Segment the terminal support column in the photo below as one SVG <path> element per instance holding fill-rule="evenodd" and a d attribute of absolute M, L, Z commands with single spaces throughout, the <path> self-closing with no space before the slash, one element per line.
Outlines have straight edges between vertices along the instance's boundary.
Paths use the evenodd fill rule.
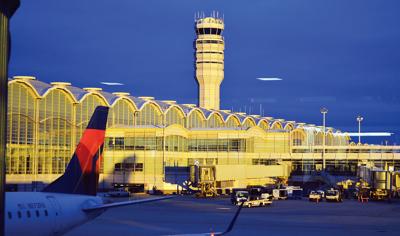
<path fill-rule="evenodd" d="M 5 235 L 5 228 L 4 230 L 5 223 L 5 217 L 4 219 L 5 211 L 5 174 L 6 152 L 7 116 L 7 108 L 8 86 L 8 21 L 8 17 L 2 12 L 0 12 L 0 211 L 0 235 Z"/>
<path fill-rule="evenodd" d="M 10 39 L 9 30 L 9 20 L 18 8 L 20 3 L 19 0 L 1 0 L 0 3 L 0 234 L 1 236 L 5 234 L 5 184 L 6 157 L 7 127 L 7 110 L 8 104 L 7 100 L 8 96 L 8 72 L 9 48 Z"/>

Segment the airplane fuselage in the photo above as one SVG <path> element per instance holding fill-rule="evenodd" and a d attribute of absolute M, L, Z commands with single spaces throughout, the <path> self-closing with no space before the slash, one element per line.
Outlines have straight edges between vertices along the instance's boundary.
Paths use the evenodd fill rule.
<path fill-rule="evenodd" d="M 82 209 L 103 204 L 102 198 L 96 196 L 69 194 L 38 192 L 6 192 L 5 224 L 7 236 L 22 235 L 61 235 L 73 228 L 82 224 L 96 217 L 101 214 L 104 210 L 88 213 L 84 212 Z"/>

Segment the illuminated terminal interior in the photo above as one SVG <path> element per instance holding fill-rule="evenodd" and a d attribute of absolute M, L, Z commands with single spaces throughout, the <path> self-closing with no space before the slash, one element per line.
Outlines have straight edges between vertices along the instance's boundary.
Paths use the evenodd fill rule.
<path fill-rule="evenodd" d="M 399 146 L 356 145 L 345 133 L 334 128 L 318 126 L 310 124 L 219 109 L 219 86 L 223 78 L 223 46 L 222 27 L 203 29 L 199 22 L 209 18 L 197 19 L 197 34 L 204 38 L 219 38 L 202 40 L 201 51 L 196 52 L 196 77 L 199 82 L 199 106 L 192 104 L 179 104 L 173 100 L 162 101 L 152 97 L 138 97 L 125 92 L 110 93 L 99 88 L 78 88 L 66 82 L 45 83 L 31 76 L 16 76 L 9 80 L 7 151 L 6 170 L 8 184 L 48 183 L 62 174 L 96 106 L 102 105 L 110 107 L 106 135 L 104 157 L 101 162 L 101 188 L 109 188 L 117 183 L 129 184 L 141 186 L 145 190 L 155 188 L 166 191 L 176 189 L 177 185 L 181 186 L 189 179 L 190 167 L 194 165 L 211 166 L 215 168 L 212 178 L 218 182 L 218 186 L 229 188 L 266 183 L 270 178 L 277 177 L 287 178 L 291 174 L 306 174 L 323 168 L 323 157 L 326 161 L 326 170 L 333 174 L 356 175 L 357 167 L 360 163 L 372 163 L 377 166 L 383 166 L 391 162 L 397 170 L 400 166 Z M 195 43 L 199 51 L 199 37 Z M 213 87 L 211 93 L 207 87 Z M 206 93 L 201 92 L 202 87 Z"/>

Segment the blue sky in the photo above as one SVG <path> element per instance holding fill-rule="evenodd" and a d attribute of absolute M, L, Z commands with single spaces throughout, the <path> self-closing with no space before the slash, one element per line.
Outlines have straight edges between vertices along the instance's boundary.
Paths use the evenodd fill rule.
<path fill-rule="evenodd" d="M 174 99 L 181 103 L 197 103 L 197 84 L 194 77 L 193 41 L 195 37 L 193 20 L 195 12 L 202 11 L 208 14 L 215 9 L 225 16 L 225 78 L 221 87 L 221 107 L 238 111 L 246 109 L 258 114 L 262 103 L 264 115 L 321 125 L 320 107 L 325 106 L 329 109 L 327 124 L 346 131 L 357 131 L 356 115 L 360 114 L 365 117 L 362 127 L 365 132 L 384 131 L 397 133 L 394 137 L 373 139 L 367 141 L 380 143 L 384 140 L 400 143 L 400 93 L 400 26 L 400 1 L 392 0 L 325 0 L 255 0 L 251 1 L 207 0 L 146 1 L 122 0 L 56 0 L 22 0 L 20 8 L 12 20 L 13 49 L 10 67 L 10 75 L 33 75 L 44 81 L 67 81 L 78 87 L 97 86 L 109 91 L 127 91 L 136 96 L 153 96 L 159 99 Z M 99 81 L 121 82 L 127 85 L 122 87 L 109 87 L 101 85 Z M 281 77 L 283 81 L 263 82 L 255 79 L 259 77 Z"/>

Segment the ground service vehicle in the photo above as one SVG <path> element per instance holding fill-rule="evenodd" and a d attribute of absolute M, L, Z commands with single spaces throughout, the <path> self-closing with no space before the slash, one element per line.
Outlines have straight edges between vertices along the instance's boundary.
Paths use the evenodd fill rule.
<path fill-rule="evenodd" d="M 326 201 L 329 201 L 342 202 L 342 198 L 340 193 L 339 190 L 333 189 L 331 189 L 326 191 L 326 195 L 325 197 Z"/>
<path fill-rule="evenodd" d="M 249 196 L 249 195 L 248 191 L 240 190 L 238 191 L 234 191 L 231 195 L 231 203 L 235 205 L 239 205 L 241 202 L 246 201 L 248 200 Z"/>
<path fill-rule="evenodd" d="M 288 197 L 288 193 L 287 189 L 274 189 L 273 192 L 273 199 L 278 200 L 286 200 Z"/>
<path fill-rule="evenodd" d="M 256 199 L 254 200 L 248 200 L 244 202 L 243 201 L 243 206 L 245 207 L 252 208 L 250 207 L 264 206 L 268 206 L 272 204 L 272 201 L 268 199 Z"/>
<path fill-rule="evenodd" d="M 291 199 L 301 199 L 303 195 L 303 189 L 298 186 L 290 186 L 286 187 L 286 189 L 288 194 L 288 198 Z"/>
<path fill-rule="evenodd" d="M 231 202 L 237 205 L 243 203 L 243 206 L 249 208 L 259 206 L 267 206 L 271 204 L 272 203 L 271 196 L 271 195 L 267 193 L 263 193 L 263 189 L 261 188 L 260 188 L 255 187 L 251 188 L 247 191 L 240 190 L 235 192 L 236 193 L 232 194 Z"/>
<path fill-rule="evenodd" d="M 314 201 L 318 202 L 323 200 L 323 199 L 322 195 L 320 191 L 311 191 L 309 195 L 309 201 Z"/>
<path fill-rule="evenodd" d="M 372 189 L 370 192 L 370 196 L 372 200 L 380 201 L 381 200 L 387 200 L 389 196 L 389 191 L 385 189 Z"/>

